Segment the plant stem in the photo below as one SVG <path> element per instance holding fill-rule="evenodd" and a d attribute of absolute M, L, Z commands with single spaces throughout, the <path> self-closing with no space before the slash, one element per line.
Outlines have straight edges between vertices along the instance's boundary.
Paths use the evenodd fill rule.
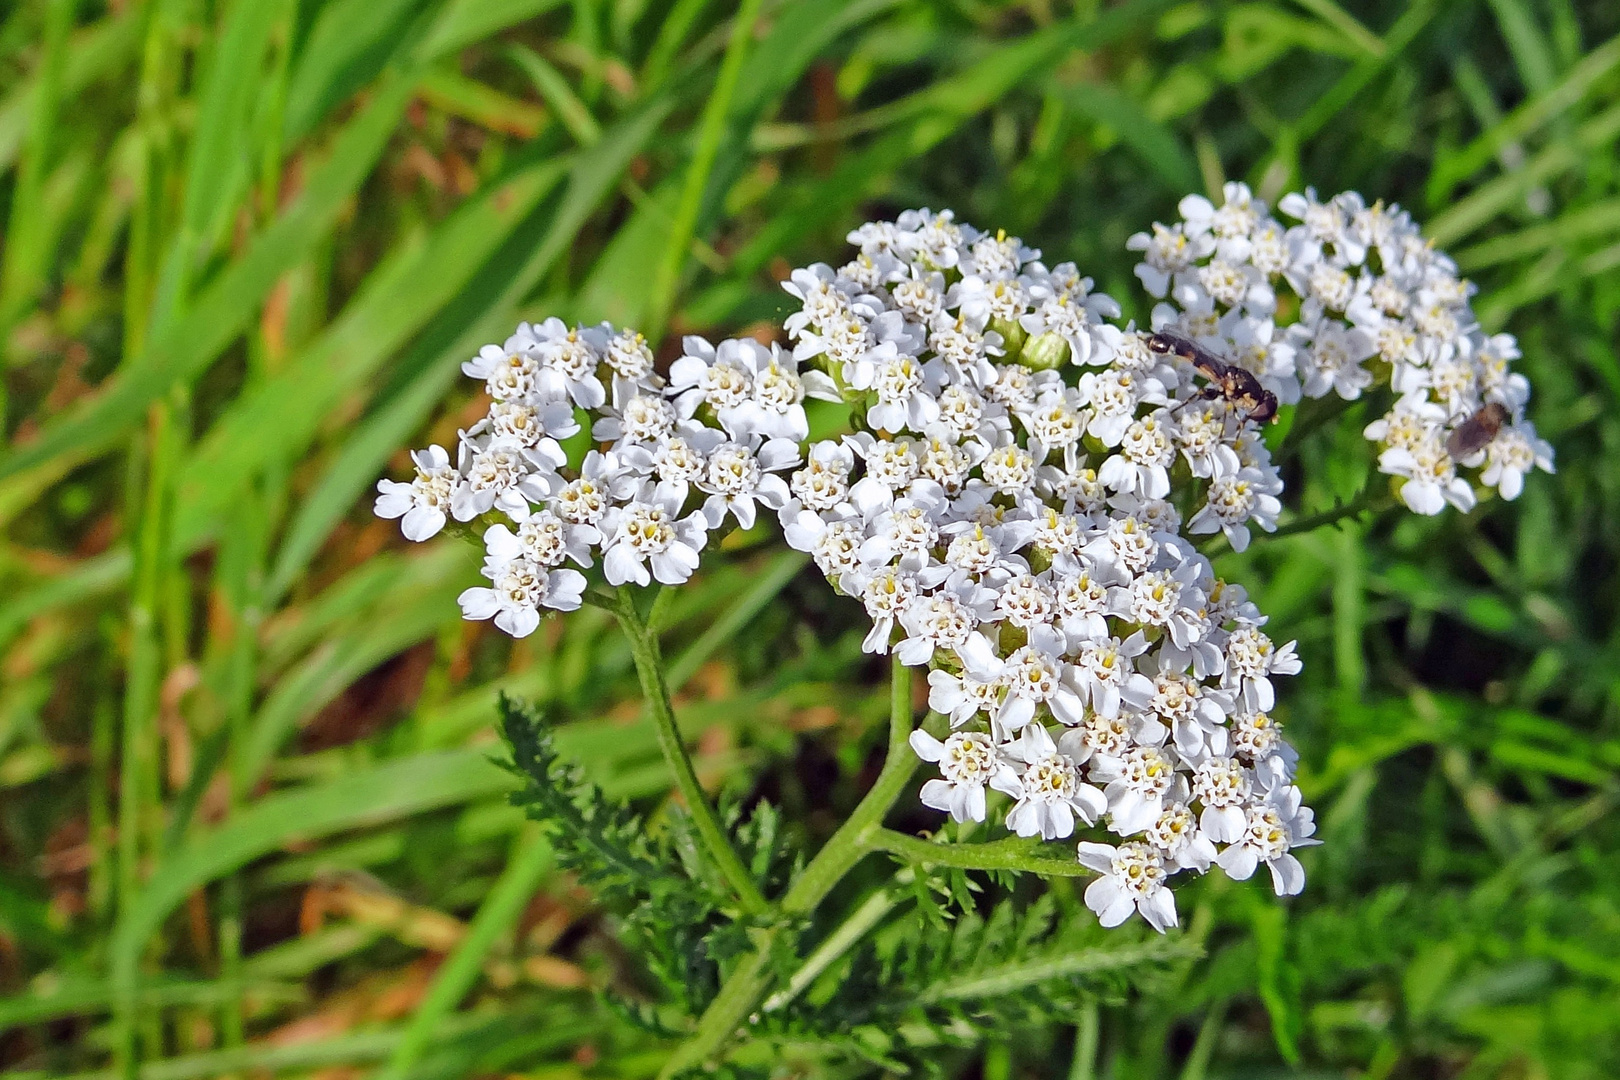
<path fill-rule="evenodd" d="M 913 726 L 909 671 L 896 658 L 892 661 L 890 730 L 885 763 L 873 787 L 805 869 L 783 898 L 781 905 L 785 913 L 802 914 L 810 912 L 859 860 L 877 847 L 873 841 L 881 829 L 882 819 L 900 796 L 915 770 L 918 760 L 908 745 Z"/>
<path fill-rule="evenodd" d="M 1396 505 L 1394 498 L 1386 493 L 1378 493 L 1375 482 L 1370 480 L 1368 486 L 1350 502 L 1338 504 L 1324 511 L 1291 520 L 1270 532 L 1257 532 L 1255 539 L 1270 540 L 1308 532 L 1365 513 L 1380 514 Z M 1224 533 L 1216 532 L 1197 545 L 1199 552 L 1211 557 L 1226 541 Z"/>
<path fill-rule="evenodd" d="M 1311 531 L 1317 528 L 1368 512 L 1379 513 L 1394 506 L 1394 499 L 1385 491 L 1377 491 L 1372 483 L 1348 503 L 1342 503 L 1323 511 L 1293 520 L 1280 526 L 1267 536 L 1275 538 Z"/>
<path fill-rule="evenodd" d="M 904 790 L 918 763 L 907 742 L 913 729 L 910 671 L 894 658 L 891 672 L 890 719 L 887 755 L 879 777 L 848 818 L 811 861 L 781 901 L 780 908 L 785 915 L 804 916 L 813 910 L 861 858 L 875 849 L 874 838 L 881 830 L 882 819 Z M 658 1076 L 672 1078 L 714 1056 L 750 1017 L 772 983 L 771 959 L 787 924 L 778 923 L 757 935 L 755 951 L 732 973 L 700 1019 L 695 1033 L 675 1050 Z"/>
<path fill-rule="evenodd" d="M 615 614 L 628 637 L 647 706 L 652 713 L 661 750 L 675 778 L 676 786 L 710 856 L 748 915 L 763 915 L 770 906 L 724 833 L 699 782 L 676 722 L 657 637 L 635 608 L 635 592 L 628 586 L 620 586 Z"/>
<path fill-rule="evenodd" d="M 873 927 L 898 905 L 901 897 L 894 889 L 886 888 L 872 893 L 848 918 L 829 935 L 791 976 L 786 985 L 768 998 L 762 1007 L 763 1012 L 773 1012 L 789 1004 Z M 896 875 L 895 884 L 908 884 L 914 875 L 908 867 Z"/>
<path fill-rule="evenodd" d="M 1356 403 L 1333 394 L 1331 398 L 1305 399 L 1296 407 L 1296 412 L 1288 430 L 1272 455 L 1273 462 L 1280 466 L 1297 454 L 1301 444 L 1310 433 L 1320 430 L 1349 410 Z"/>
<path fill-rule="evenodd" d="M 1068 1080 L 1095 1080 L 1100 1028 L 1100 1012 L 1098 1002 L 1090 999 L 1082 1006 L 1076 1030 L 1075 1044 Z"/>
<path fill-rule="evenodd" d="M 941 844 L 881 828 L 872 836 L 872 847 L 921 863 L 982 870 L 1014 870 L 1031 872 L 1047 876 L 1086 876 L 1093 872 L 1076 862 L 1029 854 L 1035 844 L 1023 838 L 1010 838 L 994 842 L 967 844 Z"/>

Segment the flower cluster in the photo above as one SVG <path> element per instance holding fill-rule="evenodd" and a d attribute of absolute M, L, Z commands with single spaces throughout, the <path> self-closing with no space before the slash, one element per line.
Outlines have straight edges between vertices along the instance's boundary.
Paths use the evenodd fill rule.
<path fill-rule="evenodd" d="M 1154 327 L 1178 329 L 1248 369 L 1285 404 L 1335 394 L 1349 401 L 1374 388 L 1389 388 L 1390 408 L 1365 431 L 1379 447 L 1378 469 L 1396 478 L 1401 499 L 1416 513 L 1439 514 L 1448 503 L 1465 512 L 1475 504 L 1475 491 L 1460 469 L 1479 469 L 1479 482 L 1513 500 L 1531 468 L 1552 469 L 1552 450 L 1523 416 L 1530 386 L 1509 367 L 1519 353 L 1512 335 L 1486 335 L 1469 306 L 1473 287 L 1458 276 L 1454 261 L 1428 243 L 1407 212 L 1346 192 L 1321 202 L 1311 189 L 1283 197 L 1277 209 L 1298 224 L 1285 228 L 1243 183 L 1226 183 L 1221 207 L 1196 194 L 1180 201 L 1181 221 L 1132 236 L 1128 246 L 1144 254 L 1136 274 L 1159 303 L 1153 313 Z"/>
<path fill-rule="evenodd" d="M 455 461 L 438 445 L 413 454 L 417 474 L 411 482 L 380 481 L 376 514 L 401 519 L 405 536 L 419 542 L 439 532 L 449 520 L 480 525 L 487 555 L 482 569 L 491 586 L 467 589 L 459 598 L 465 618 L 490 620 L 516 638 L 533 632 L 545 608 L 564 611 L 579 608 L 587 581 L 581 572 L 599 560 L 607 584 L 681 584 L 695 571 L 709 534 L 729 522 L 752 528 L 759 508 L 781 509 L 790 497 L 782 472 L 798 464 L 808 425 L 803 403 L 807 394 L 836 395 L 829 381 L 812 371 L 801 375 L 793 358 L 751 339 L 727 340 L 716 347 L 700 337 L 688 337 L 667 379 L 655 372 L 652 353 L 640 334 L 608 326 L 570 327 L 553 318 L 538 327 L 525 323 L 501 345 L 487 345 L 462 370 L 482 383 L 491 403 L 487 415 L 459 436 Z M 593 448 L 579 449 L 572 461 L 562 444 L 587 428 Z"/>
<path fill-rule="evenodd" d="M 1216 868 L 1244 880 L 1266 864 L 1278 895 L 1300 892 L 1305 876 L 1293 850 L 1313 843 L 1314 819 L 1293 782 L 1296 757 L 1273 718 L 1274 679 L 1300 670 L 1293 643 L 1275 644 L 1242 586 L 1222 581 L 1192 539 L 1220 533 L 1237 552 L 1277 524 L 1282 481 L 1256 423 L 1261 394 L 1224 367 L 1236 363 L 1282 403 L 1389 387 L 1390 412 L 1366 429 L 1408 507 L 1426 514 L 1474 503 L 1464 466 L 1511 499 L 1532 467 L 1551 469 L 1551 451 L 1522 417 L 1529 384 L 1509 370 L 1514 340 L 1480 331 L 1452 262 L 1426 244 L 1405 213 L 1348 196 L 1288 195 L 1279 209 L 1301 223 L 1285 229 L 1242 184 L 1227 184 L 1223 206 L 1189 195 L 1177 224 L 1133 236 L 1142 283 L 1157 300 L 1150 331 L 1119 323 L 1120 307 L 1067 262 L 1050 267 L 1019 240 L 922 209 L 854 230 L 852 261 L 797 269 L 783 285 L 799 304 L 783 325 L 790 347 L 689 337 L 664 375 L 640 334 L 602 326 L 525 325 L 463 366 L 491 401 L 486 417 L 459 434 L 454 454 L 436 446 L 414 453 L 414 479 L 380 482 L 376 511 L 422 541 L 454 521 L 483 537 L 487 585 L 461 594 L 462 611 L 519 637 L 534 631 L 545 609 L 576 609 L 586 597 L 587 571 L 611 585 L 685 582 L 714 530 L 754 527 L 765 509 L 836 589 L 862 603 L 871 623 L 863 648 L 929 671 L 929 704 L 940 726 L 912 733 L 911 748 L 938 770 L 921 788 L 921 801 L 962 821 L 985 821 L 994 810 L 1015 835 L 1078 843 L 1078 861 L 1097 872 L 1085 900 L 1109 927 L 1137 913 L 1160 931 L 1177 922 L 1171 879 Z M 807 398 L 840 402 L 850 414 L 845 435 L 810 442 Z M 1221 361 L 1173 346 L 1185 337 Z"/>
<path fill-rule="evenodd" d="M 1066 840 L 1081 825 L 1105 828 L 1119 843 L 1081 842 L 1079 859 L 1099 873 L 1086 898 L 1107 926 L 1138 912 L 1161 931 L 1177 921 L 1167 879 L 1214 866 L 1245 879 L 1264 861 L 1280 894 L 1302 889 L 1304 873 L 1290 849 L 1311 843 L 1312 817 L 1292 783 L 1293 756 L 1272 720 L 1273 678 L 1299 670 L 1292 644 L 1274 645 L 1241 587 L 1220 581 L 1186 536 L 1221 531 L 1241 550 L 1252 526 L 1274 528 L 1281 481 L 1245 412 L 1199 394 L 1189 366 L 1148 348 L 1144 334 L 1106 322 L 1120 309 L 1068 263 L 1049 269 L 1017 239 L 978 232 L 947 214 L 916 211 L 851 233 L 859 254 L 841 269 L 818 265 L 797 271 L 785 286 L 802 305 L 786 322 L 796 358 L 825 373 L 855 409 L 857 433 L 809 446 L 779 515 L 789 544 L 809 553 L 834 586 L 863 603 L 872 623 L 864 647 L 930 670 L 930 707 L 950 719 L 944 740 L 918 730 L 912 748 L 940 772 L 922 788 L 922 801 L 962 821 L 986 819 L 989 788 L 1007 795 L 1006 827 L 1021 836 Z"/>

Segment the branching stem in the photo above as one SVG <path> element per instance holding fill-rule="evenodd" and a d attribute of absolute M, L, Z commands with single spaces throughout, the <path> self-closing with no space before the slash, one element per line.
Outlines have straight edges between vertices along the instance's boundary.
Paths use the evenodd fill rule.
<path fill-rule="evenodd" d="M 911 672 L 896 659 L 892 662 L 890 719 L 887 755 L 879 777 L 851 814 L 799 876 L 780 903 L 782 913 L 792 919 L 810 913 L 862 857 L 876 849 L 883 818 L 904 791 L 918 763 L 907 742 L 913 729 Z M 755 951 L 732 972 L 699 1021 L 696 1032 L 675 1050 L 659 1075 L 666 1080 L 712 1058 L 748 1022 L 757 1022 L 759 1005 L 773 982 L 772 956 L 791 923 L 785 920 L 757 934 Z"/>
<path fill-rule="evenodd" d="M 708 854 L 736 896 L 746 915 L 765 915 L 770 906 L 723 831 L 698 780 L 675 719 L 657 636 L 637 610 L 634 591 L 628 586 L 620 586 L 613 609 L 630 642 L 645 701 L 655 723 L 659 745 Z"/>

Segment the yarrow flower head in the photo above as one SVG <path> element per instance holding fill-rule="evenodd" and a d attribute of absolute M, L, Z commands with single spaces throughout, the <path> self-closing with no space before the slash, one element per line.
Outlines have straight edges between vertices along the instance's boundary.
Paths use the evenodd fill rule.
<path fill-rule="evenodd" d="M 461 594 L 463 612 L 521 638 L 550 610 L 569 611 L 589 599 L 592 579 L 610 586 L 684 583 L 718 531 L 779 523 L 784 539 L 868 616 L 863 649 L 926 670 L 934 722 L 911 734 L 910 749 L 934 769 L 920 800 L 959 822 L 998 822 L 1017 835 L 1071 843 L 1079 862 L 1097 874 L 1084 899 L 1108 927 L 1138 915 L 1161 932 L 1176 923 L 1175 883 L 1217 869 L 1241 881 L 1266 864 L 1278 895 L 1300 891 L 1305 869 L 1293 852 L 1315 843 L 1313 818 L 1293 780 L 1298 757 L 1273 717 L 1280 679 L 1301 669 L 1292 642 L 1276 642 L 1243 587 L 1223 581 L 1194 541 L 1220 533 L 1235 551 L 1278 526 L 1283 482 L 1258 429 L 1279 401 L 1388 395 L 1389 412 L 1366 429 L 1408 507 L 1425 514 L 1474 504 L 1476 479 L 1513 499 L 1532 469 L 1552 470 L 1552 452 L 1522 417 L 1529 385 L 1509 370 L 1514 340 L 1481 332 L 1468 305 L 1470 289 L 1401 211 L 1342 195 L 1322 203 L 1310 192 L 1281 200 L 1287 228 L 1243 184 L 1227 184 L 1222 201 L 1183 199 L 1180 222 L 1131 237 L 1141 283 L 1156 300 L 1151 333 L 1119 323 L 1120 307 L 1068 262 L 1050 267 L 1024 242 L 925 208 L 851 231 L 852 260 L 795 269 L 782 286 L 799 305 L 784 321 L 785 344 L 687 337 L 664 374 L 641 335 L 609 326 L 525 325 L 463 366 L 491 401 L 486 416 L 459 435 L 454 453 L 437 446 L 412 454 L 413 478 L 381 481 L 375 510 L 415 541 L 455 528 L 482 536 L 487 584 Z M 838 435 L 812 441 L 808 401 L 840 402 L 850 419 Z M 1172 337 L 1224 358 L 1215 366 L 1163 348 Z M 1247 399 L 1217 382 L 1223 369 L 1247 372 L 1240 383 Z"/>

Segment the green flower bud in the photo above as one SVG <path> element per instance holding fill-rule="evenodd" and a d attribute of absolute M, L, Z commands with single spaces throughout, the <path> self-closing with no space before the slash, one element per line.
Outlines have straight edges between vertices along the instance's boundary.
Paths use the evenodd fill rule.
<path fill-rule="evenodd" d="M 1035 370 L 1055 370 L 1069 362 L 1071 351 L 1069 343 L 1055 332 L 1045 332 L 1027 341 L 1018 359 L 1018 363 Z"/>

